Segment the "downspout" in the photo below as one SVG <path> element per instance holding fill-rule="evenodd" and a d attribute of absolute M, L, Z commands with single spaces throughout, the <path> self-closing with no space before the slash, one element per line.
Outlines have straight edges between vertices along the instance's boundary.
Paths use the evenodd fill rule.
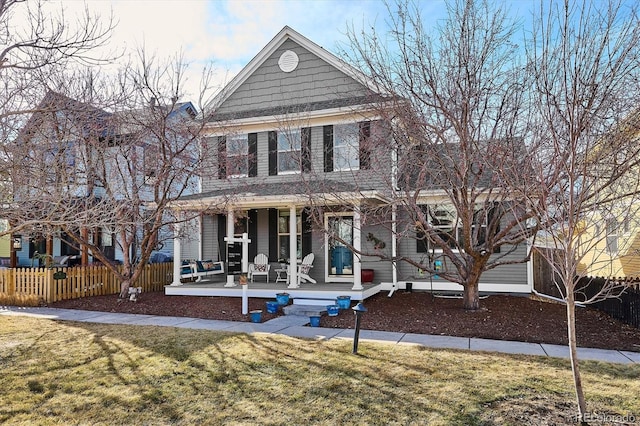
<path fill-rule="evenodd" d="M 393 203 L 392 208 L 392 242 L 391 246 L 392 264 L 392 285 L 394 290 L 397 289 L 397 283 L 398 277 L 396 255 L 397 257 L 397 242 L 398 244 L 397 235 L 397 205 Z M 393 293 L 393 291 L 389 295 L 390 297 Z"/>
<path fill-rule="evenodd" d="M 392 242 L 391 246 L 392 264 L 392 289 L 389 294 L 388 297 L 392 296 L 398 285 L 397 255 L 397 247 L 398 243 L 397 232 L 397 206 L 395 202 L 392 205 Z M 391 152 L 391 179 L 392 187 L 394 192 L 399 191 L 397 179 L 398 169 L 398 150 L 395 145 Z"/>

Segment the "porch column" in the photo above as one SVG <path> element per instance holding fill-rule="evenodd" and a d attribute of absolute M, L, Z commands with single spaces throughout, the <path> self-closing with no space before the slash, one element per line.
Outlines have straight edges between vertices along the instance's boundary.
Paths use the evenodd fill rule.
<path fill-rule="evenodd" d="M 297 223 L 296 209 L 295 205 L 291 205 L 290 208 L 289 233 L 290 238 L 289 245 L 290 245 L 289 250 L 290 255 L 289 272 L 288 276 L 289 278 L 289 283 L 288 288 L 299 288 L 297 277 Z"/>
<path fill-rule="evenodd" d="M 356 205 L 353 212 L 353 244 L 355 251 L 360 252 L 361 250 L 361 221 L 360 208 Z M 352 290 L 363 290 L 361 275 L 362 268 L 360 254 L 354 252 L 353 257 L 353 285 Z"/>
<path fill-rule="evenodd" d="M 174 226 L 173 256 L 173 281 L 170 286 L 178 286 L 182 285 L 180 280 L 181 266 L 181 238 L 180 238 L 182 223 L 175 223 Z"/>
<path fill-rule="evenodd" d="M 234 215 L 234 211 L 232 208 L 228 208 L 227 211 L 226 234 L 226 238 L 234 238 L 234 224 L 235 220 Z M 234 279 L 234 275 L 228 272 L 228 264 L 227 267 L 227 279 L 225 287 L 232 287 L 236 286 Z M 228 252 L 228 246 L 227 248 L 227 254 Z"/>

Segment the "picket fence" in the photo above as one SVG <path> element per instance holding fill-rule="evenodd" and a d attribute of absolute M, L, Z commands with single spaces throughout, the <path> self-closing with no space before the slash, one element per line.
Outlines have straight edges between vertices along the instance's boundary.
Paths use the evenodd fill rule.
<path fill-rule="evenodd" d="M 76 267 L 34 268 L 13 268 L 0 270 L 0 294 L 7 296 L 36 297 L 40 300 L 47 303 L 90 296 L 107 295 L 120 293 L 120 281 L 114 273 L 104 266 L 75 266 Z M 159 263 L 146 265 L 143 272 L 132 286 L 141 287 L 143 292 L 163 290 L 164 286 L 170 284 L 173 278 L 173 263 Z"/>

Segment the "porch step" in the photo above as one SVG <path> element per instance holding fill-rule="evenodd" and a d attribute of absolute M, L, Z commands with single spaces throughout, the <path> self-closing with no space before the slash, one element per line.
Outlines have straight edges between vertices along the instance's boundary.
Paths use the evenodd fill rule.
<path fill-rule="evenodd" d="M 294 298 L 293 300 L 293 304 L 298 305 L 315 305 L 325 307 L 328 305 L 332 305 L 336 303 L 335 299 L 321 299 L 299 298 Z"/>
<path fill-rule="evenodd" d="M 326 312 L 326 307 L 317 305 L 306 305 L 294 304 L 283 307 L 283 311 L 286 316 L 298 316 L 307 318 L 311 316 L 320 316 Z"/>

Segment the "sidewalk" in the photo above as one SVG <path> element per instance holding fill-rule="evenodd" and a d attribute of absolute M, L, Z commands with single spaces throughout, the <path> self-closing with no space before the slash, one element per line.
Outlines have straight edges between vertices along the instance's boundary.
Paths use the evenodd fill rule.
<path fill-rule="evenodd" d="M 232 332 L 276 334 L 309 339 L 354 339 L 354 329 L 338 329 L 306 326 L 309 318 L 297 316 L 282 316 L 263 323 L 238 322 L 182 317 L 170 317 L 134 314 L 109 313 L 67 309 L 45 308 L 0 307 L 0 316 L 27 316 L 39 318 L 96 323 L 135 325 L 150 325 Z M 567 346 L 471 338 L 366 330 L 360 330 L 359 342 L 373 341 L 395 344 L 411 344 L 434 348 L 454 349 L 569 358 L 569 351 Z M 627 364 L 640 363 L 640 352 L 609 350 L 589 348 L 578 348 L 578 355 L 581 360 L 591 360 Z"/>

